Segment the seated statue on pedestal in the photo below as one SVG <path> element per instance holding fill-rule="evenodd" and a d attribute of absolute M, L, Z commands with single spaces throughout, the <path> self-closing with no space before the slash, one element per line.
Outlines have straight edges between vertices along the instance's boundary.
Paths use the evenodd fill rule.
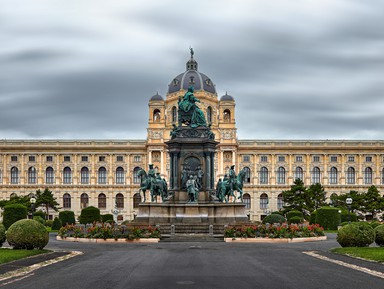
<path fill-rule="evenodd" d="M 194 96 L 194 90 L 193 86 L 190 86 L 185 94 L 182 98 L 180 97 L 178 105 L 179 109 L 179 125 L 183 124 L 182 123 L 194 128 L 201 126 L 207 127 L 207 125 L 203 111 L 198 107 L 196 103 L 201 101 Z"/>

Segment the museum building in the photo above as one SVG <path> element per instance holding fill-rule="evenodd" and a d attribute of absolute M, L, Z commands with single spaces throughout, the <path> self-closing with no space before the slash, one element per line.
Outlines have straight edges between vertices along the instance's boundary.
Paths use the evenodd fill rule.
<path fill-rule="evenodd" d="M 376 185 L 381 192 L 384 185 L 384 141 L 372 140 L 355 140 L 351 141 L 335 140 L 241 140 L 237 138 L 235 111 L 235 97 L 226 94 L 218 98 L 215 85 L 210 77 L 198 71 L 198 64 L 192 54 L 186 65 L 186 70 L 172 79 L 168 86 L 168 91 L 165 98 L 157 94 L 149 98 L 149 117 L 146 140 L 0 140 L 0 199 L 8 199 L 13 195 L 31 195 L 38 189 L 49 188 L 57 198 L 62 210 L 73 210 L 78 217 L 82 208 L 89 206 L 98 207 L 103 215 L 111 212 L 116 205 L 119 212 L 118 221 L 133 220 L 137 214 L 140 201 L 140 180 L 137 174 L 140 168 L 148 169 L 148 164 L 153 164 L 162 177 L 169 180 L 170 172 L 170 160 L 165 142 L 170 141 L 170 133 L 178 120 L 178 102 L 192 84 L 195 90 L 194 95 L 200 100 L 199 107 L 203 111 L 218 144 L 214 162 L 215 181 L 223 177 L 234 163 L 237 172 L 243 168 L 247 171 L 244 186 L 244 201 L 249 218 L 258 221 L 271 212 L 283 207 L 282 191 L 289 189 L 295 179 L 301 178 L 307 186 L 313 183 L 321 183 L 324 187 L 328 198 L 333 194 L 347 193 L 351 190 L 366 191 L 370 185 Z M 51 212 L 50 219 L 58 213 Z"/>

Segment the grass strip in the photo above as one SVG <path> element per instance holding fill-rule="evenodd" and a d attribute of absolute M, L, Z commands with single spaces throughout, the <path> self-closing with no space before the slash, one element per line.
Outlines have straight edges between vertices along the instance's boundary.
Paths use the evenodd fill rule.
<path fill-rule="evenodd" d="M 0 264 L 8 263 L 9 262 L 20 259 L 45 253 L 49 252 L 49 250 L 16 250 L 4 248 L 0 248 Z"/>
<path fill-rule="evenodd" d="M 384 247 L 345 247 L 343 248 L 337 248 L 331 249 L 331 252 L 360 258 L 368 260 L 380 262 L 384 262 Z"/>

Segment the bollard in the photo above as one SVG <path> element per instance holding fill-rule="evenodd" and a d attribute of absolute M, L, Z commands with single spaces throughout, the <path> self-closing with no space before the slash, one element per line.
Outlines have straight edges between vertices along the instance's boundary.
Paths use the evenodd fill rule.
<path fill-rule="evenodd" d="M 173 223 L 171 226 L 171 235 L 175 235 L 175 226 Z"/>
<path fill-rule="evenodd" d="M 212 236 L 213 236 L 214 232 L 212 223 L 210 226 L 209 224 L 209 235 Z"/>

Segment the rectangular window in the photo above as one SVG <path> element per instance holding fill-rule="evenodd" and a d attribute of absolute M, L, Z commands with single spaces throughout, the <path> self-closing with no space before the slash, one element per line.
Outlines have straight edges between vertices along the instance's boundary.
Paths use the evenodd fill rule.
<path fill-rule="evenodd" d="M 105 156 L 99 156 L 99 162 L 104 162 L 105 160 Z"/>
<path fill-rule="evenodd" d="M 11 156 L 11 161 L 13 162 L 17 162 L 18 159 L 17 156 Z"/>
<path fill-rule="evenodd" d="M 320 156 L 313 156 L 313 162 L 320 162 Z"/>
<path fill-rule="evenodd" d="M 81 161 L 84 162 L 88 162 L 88 156 L 81 156 Z"/>
<path fill-rule="evenodd" d="M 134 162 L 141 162 L 141 156 L 134 156 Z"/>
<path fill-rule="evenodd" d="M 122 156 L 117 156 L 116 159 L 117 162 L 123 162 L 124 161 L 124 157 Z"/>
<path fill-rule="evenodd" d="M 370 156 L 366 156 L 366 162 L 372 162 L 372 157 Z"/>
<path fill-rule="evenodd" d="M 268 160 L 267 156 L 261 156 L 260 159 L 261 162 L 267 162 Z"/>
<path fill-rule="evenodd" d="M 302 156 L 296 156 L 296 162 L 302 162 Z"/>
<path fill-rule="evenodd" d="M 250 156 L 248 155 L 244 155 L 243 158 L 243 162 L 250 162 Z"/>
<path fill-rule="evenodd" d="M 348 162 L 354 162 L 355 161 L 355 157 L 353 156 L 348 156 Z"/>
<path fill-rule="evenodd" d="M 29 156 L 29 162 L 35 162 L 36 160 L 35 156 Z"/>
<path fill-rule="evenodd" d="M 46 162 L 52 162 L 53 160 L 53 156 L 46 156 Z"/>
<path fill-rule="evenodd" d="M 331 162 L 337 162 L 337 156 L 331 156 L 330 159 Z"/>
<path fill-rule="evenodd" d="M 285 156 L 278 156 L 278 162 L 285 162 Z"/>
<path fill-rule="evenodd" d="M 64 156 L 64 162 L 70 162 L 71 159 L 70 156 Z"/>

